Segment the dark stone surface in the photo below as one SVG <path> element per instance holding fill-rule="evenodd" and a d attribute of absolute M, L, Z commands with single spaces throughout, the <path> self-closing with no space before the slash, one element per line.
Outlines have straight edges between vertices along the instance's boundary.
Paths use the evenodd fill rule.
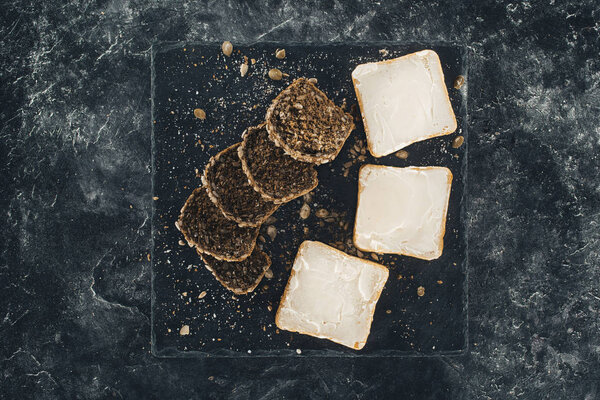
<path fill-rule="evenodd" d="M 600 7 L 595 0 L 502 3 L 489 1 L 417 5 L 407 1 L 292 2 L 284 1 L 185 3 L 178 5 L 153 1 L 53 2 L 3 2 L 0 13 L 0 216 L 0 392 L 2 398 L 266 398 L 415 398 L 458 399 L 553 398 L 592 399 L 600 397 L 600 292 L 598 288 L 600 241 L 600 143 Z M 470 352 L 457 358 L 366 360 L 328 359 L 164 360 L 150 355 L 149 243 L 150 179 L 150 44 L 156 40 L 265 40 L 362 41 L 367 40 L 454 41 L 470 45 L 470 167 L 469 200 L 470 254 Z"/>

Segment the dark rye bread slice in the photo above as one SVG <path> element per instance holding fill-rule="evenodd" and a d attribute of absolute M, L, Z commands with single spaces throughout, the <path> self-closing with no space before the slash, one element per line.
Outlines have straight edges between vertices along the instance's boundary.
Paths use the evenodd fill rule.
<path fill-rule="evenodd" d="M 321 91 L 311 82 L 304 78 L 297 79 L 277 96 L 267 111 L 266 116 L 267 129 L 270 138 L 288 154 L 300 161 L 322 164 L 333 160 L 337 155 L 354 127 L 353 118 L 338 107 Z"/>
<path fill-rule="evenodd" d="M 236 222 L 241 226 L 258 226 L 277 210 L 278 205 L 264 198 L 250 185 L 247 177 L 242 168 L 242 164 L 238 155 L 238 149 L 241 143 L 237 143 L 220 152 L 211 158 L 204 171 L 202 181 L 211 199 L 226 217 Z"/>
<path fill-rule="evenodd" d="M 251 254 L 255 246 L 259 228 L 240 227 L 237 223 L 226 218 L 210 199 L 205 188 L 201 187 L 194 190 L 187 200 L 182 209 L 176 226 L 183 234 L 189 245 L 195 247 L 202 252 L 210 255 L 219 260 L 236 261 L 242 261 Z"/>
<path fill-rule="evenodd" d="M 237 149 L 243 170 L 253 188 L 265 198 L 276 203 L 284 203 L 303 195 L 316 187 L 318 183 L 317 172 L 313 164 L 297 161 L 285 153 L 281 148 L 276 146 L 269 138 L 264 124 L 249 128 L 244 132 L 242 145 Z"/>
<path fill-rule="evenodd" d="M 255 247 L 251 255 L 244 260 L 239 262 L 231 262 L 219 260 L 209 255 L 198 252 L 204 262 L 206 267 L 213 275 L 224 287 L 238 295 L 250 293 L 256 288 L 271 265 L 271 258 L 264 252 Z"/>

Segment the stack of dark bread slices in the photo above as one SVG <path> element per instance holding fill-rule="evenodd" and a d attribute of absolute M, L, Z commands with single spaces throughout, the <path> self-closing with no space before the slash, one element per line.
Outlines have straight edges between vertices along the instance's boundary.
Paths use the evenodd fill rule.
<path fill-rule="evenodd" d="M 354 127 L 352 117 L 337 106 L 308 79 L 298 78 L 277 96 L 267 111 L 265 121 L 257 126 L 246 129 L 242 136 L 242 141 L 223 150 L 211 158 L 204 170 L 201 187 L 194 190 L 185 203 L 176 224 L 190 247 L 195 247 L 206 267 L 223 286 L 237 294 L 246 294 L 254 290 L 271 265 L 270 257 L 256 246 L 260 225 L 284 203 L 288 202 L 313 190 L 318 184 L 316 165 L 330 162 L 336 157 Z"/>

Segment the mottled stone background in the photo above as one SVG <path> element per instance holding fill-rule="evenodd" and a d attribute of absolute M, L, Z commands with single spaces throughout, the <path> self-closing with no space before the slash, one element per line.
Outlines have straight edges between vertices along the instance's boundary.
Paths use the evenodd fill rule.
<path fill-rule="evenodd" d="M 593 399 L 600 398 L 600 122 L 600 6 L 597 1 L 478 2 L 349 1 L 318 2 L 280 1 L 184 3 L 149 1 L 3 1 L 0 10 L 0 376 L 0 398 L 178 399 L 199 398 L 271 399 L 290 398 Z M 150 45 L 156 41 L 224 41 L 347 41 L 384 40 L 463 43 L 471 48 L 469 84 L 470 102 L 470 180 L 468 197 L 470 236 L 470 352 L 463 357 L 447 358 L 369 360 L 307 359 L 202 360 L 156 359 L 150 353 L 150 284 L 148 255 L 150 244 Z"/>

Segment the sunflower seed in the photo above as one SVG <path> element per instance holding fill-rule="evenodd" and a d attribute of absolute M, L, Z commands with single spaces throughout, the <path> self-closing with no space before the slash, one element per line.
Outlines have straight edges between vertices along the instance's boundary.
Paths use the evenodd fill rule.
<path fill-rule="evenodd" d="M 229 41 L 224 41 L 222 44 L 222 50 L 223 54 L 229 57 L 232 54 L 233 50 L 233 46 L 231 42 Z"/>
<path fill-rule="evenodd" d="M 243 78 L 247 73 L 248 71 L 248 64 L 244 63 L 245 64 L 241 64 L 240 69 L 240 73 Z"/>
<path fill-rule="evenodd" d="M 269 69 L 268 75 L 270 79 L 278 81 L 282 79 L 283 74 L 282 73 L 279 69 L 274 68 L 270 70 Z"/>
<path fill-rule="evenodd" d="M 452 143 L 452 147 L 456 149 L 462 146 L 464 142 L 464 137 L 462 136 L 457 136 L 453 141 Z"/>
<path fill-rule="evenodd" d="M 193 112 L 195 117 L 201 120 L 205 120 L 206 118 L 206 114 L 204 110 L 199 108 L 195 108 Z"/>
<path fill-rule="evenodd" d="M 460 75 L 459 76 L 458 75 L 454 81 L 453 86 L 453 87 L 458 90 L 459 89 L 462 87 L 465 82 L 465 80 L 464 76 Z"/>
<path fill-rule="evenodd" d="M 275 57 L 278 59 L 284 59 L 286 57 L 286 53 L 285 49 L 278 49 L 275 54 Z"/>

